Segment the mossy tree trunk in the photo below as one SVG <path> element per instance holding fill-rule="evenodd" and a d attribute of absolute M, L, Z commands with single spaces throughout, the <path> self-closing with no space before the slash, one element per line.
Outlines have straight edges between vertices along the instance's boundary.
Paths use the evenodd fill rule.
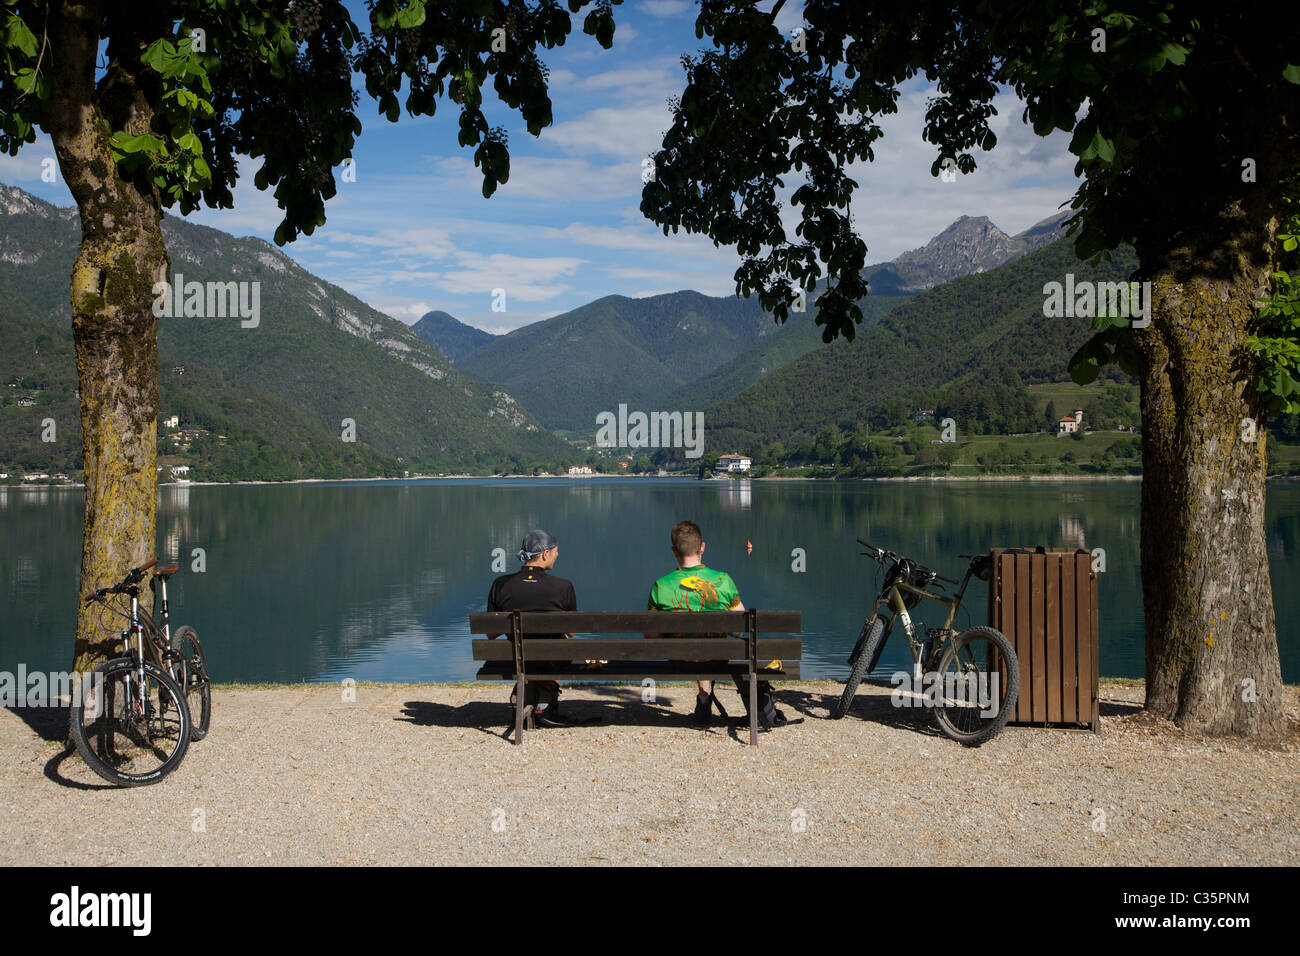
<path fill-rule="evenodd" d="M 154 4 L 140 3 L 138 37 L 114 38 L 108 50 L 109 66 L 97 85 L 94 77 L 101 12 L 97 3 L 60 3 L 49 19 L 54 50 L 51 135 L 61 171 L 79 208 L 82 240 L 71 278 L 71 300 L 78 372 L 85 479 L 85 513 L 79 587 L 80 594 L 117 582 L 129 567 L 139 565 L 154 553 L 156 509 L 156 435 L 158 404 L 157 320 L 152 311 L 154 281 L 167 277 L 169 262 L 161 231 L 161 203 L 145 178 L 126 178 L 114 162 L 109 138 L 113 129 L 135 134 L 151 131 L 157 92 L 138 60 L 148 37 L 160 35 L 170 24 L 153 16 Z M 119 617 L 82 605 L 78 616 L 74 668 L 83 672 L 113 653 L 122 624 Z M 148 609 L 151 595 L 146 587 L 141 597 Z"/>
<path fill-rule="evenodd" d="M 1142 381 L 1143 463 L 1141 552 L 1146 631 L 1146 707 L 1192 733 L 1273 736 L 1285 728 L 1278 644 L 1265 537 L 1266 428 L 1253 355 L 1243 343 L 1256 330 L 1258 301 L 1268 298 L 1277 218 L 1268 211 L 1237 205 L 1216 224 L 1170 243 L 1157 261 L 1143 264 L 1152 281 L 1153 325 L 1130 332 L 1138 350 Z"/>

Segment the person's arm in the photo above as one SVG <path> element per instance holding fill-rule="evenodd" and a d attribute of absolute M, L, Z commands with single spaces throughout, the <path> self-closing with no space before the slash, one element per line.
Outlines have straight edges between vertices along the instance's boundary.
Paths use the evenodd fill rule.
<path fill-rule="evenodd" d="M 566 602 L 567 606 L 565 610 L 577 612 L 578 608 L 576 600 L 576 592 L 571 582 L 570 583 L 568 596 Z M 574 633 L 567 633 L 566 637 L 571 639 L 574 637 Z"/>
<path fill-rule="evenodd" d="M 485 610 L 491 612 L 499 610 L 496 604 L 497 584 L 494 580 L 489 592 Z M 489 639 L 495 639 L 502 635 L 489 633 L 485 636 Z"/>

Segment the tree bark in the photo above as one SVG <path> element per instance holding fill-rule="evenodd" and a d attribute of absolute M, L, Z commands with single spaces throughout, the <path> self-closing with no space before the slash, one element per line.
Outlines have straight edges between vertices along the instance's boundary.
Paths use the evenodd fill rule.
<path fill-rule="evenodd" d="M 1266 427 L 1253 358 L 1243 341 L 1257 329 L 1257 302 L 1268 297 L 1277 218 L 1238 206 L 1193 241 L 1179 238 L 1151 269 L 1153 325 L 1130 332 L 1138 351 L 1142 382 L 1143 462 L 1141 551 L 1146 627 L 1146 707 L 1193 733 L 1274 736 L 1284 731 L 1286 724 L 1265 532 Z"/>
<path fill-rule="evenodd" d="M 156 427 L 158 407 L 157 319 L 152 310 L 154 280 L 167 277 L 169 261 L 161 233 L 161 202 L 147 180 L 125 178 L 113 160 L 109 138 L 113 129 L 135 134 L 149 131 L 154 116 L 147 81 L 139 79 L 139 44 L 125 43 L 126 56 L 110 55 L 109 68 L 97 87 L 94 76 L 101 17 L 99 3 L 60 3 L 49 20 L 54 59 L 50 131 L 62 174 L 78 205 L 83 241 L 71 277 L 71 298 L 78 373 L 85 476 L 85 512 L 79 588 L 81 594 L 118 582 L 127 570 L 153 555 L 156 524 Z M 84 672 L 119 650 L 120 618 L 82 604 L 78 620 L 73 669 Z M 146 610 L 151 607 L 151 594 L 147 586 L 140 597 Z"/>

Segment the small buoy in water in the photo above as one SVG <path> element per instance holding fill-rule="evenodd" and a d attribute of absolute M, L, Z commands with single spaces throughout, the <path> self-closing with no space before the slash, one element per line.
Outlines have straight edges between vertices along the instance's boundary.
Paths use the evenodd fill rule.
<path fill-rule="evenodd" d="M 747 539 L 747 555 L 752 554 L 753 548 L 752 542 Z"/>

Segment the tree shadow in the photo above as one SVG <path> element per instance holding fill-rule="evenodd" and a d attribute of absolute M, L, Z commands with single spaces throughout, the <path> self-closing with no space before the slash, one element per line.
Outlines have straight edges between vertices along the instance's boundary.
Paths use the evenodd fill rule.
<path fill-rule="evenodd" d="M 64 704 L 59 706 L 5 706 L 4 709 L 18 717 L 35 733 L 48 742 L 63 742 L 68 737 L 70 708 Z"/>
<path fill-rule="evenodd" d="M 1144 705 L 1138 702 L 1109 699 L 1099 699 L 1099 715 L 1104 717 L 1113 716 L 1128 716 L 1144 710 Z"/>
<path fill-rule="evenodd" d="M 70 709 L 67 705 L 43 706 L 5 706 L 5 710 L 17 716 L 45 742 L 61 744 L 62 749 L 47 760 L 42 770 L 43 775 L 52 782 L 67 789 L 94 791 L 121 789 L 111 782 L 88 783 L 75 780 L 63 775 L 60 768 L 67 759 L 76 756 L 76 748 L 68 743 Z"/>

